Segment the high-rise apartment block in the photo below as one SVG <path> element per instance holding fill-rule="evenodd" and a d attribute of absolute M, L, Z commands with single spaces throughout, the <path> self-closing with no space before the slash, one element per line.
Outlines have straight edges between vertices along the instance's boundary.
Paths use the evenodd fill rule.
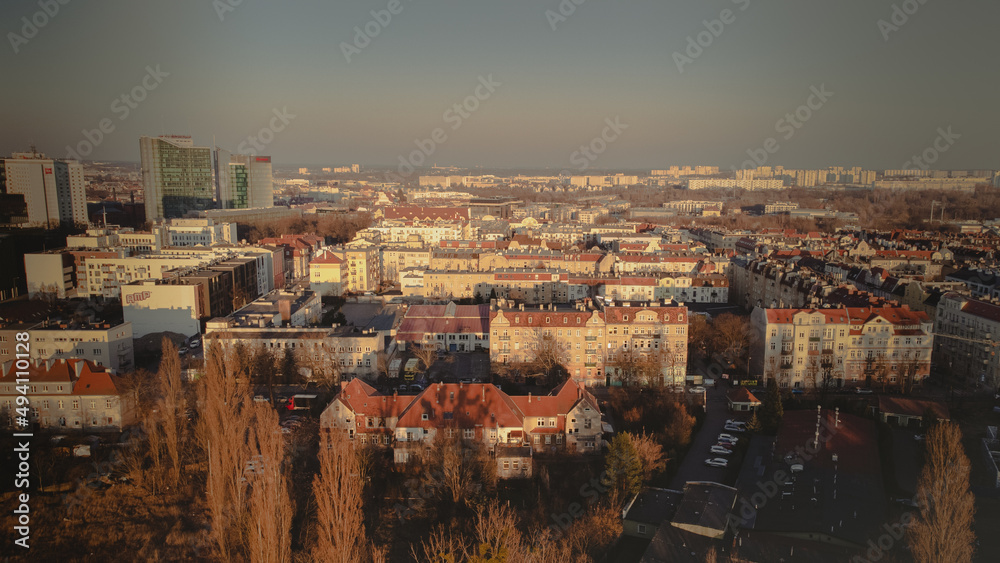
<path fill-rule="evenodd" d="M 85 184 L 82 165 L 76 161 L 54 160 L 32 150 L 31 152 L 14 153 L 11 158 L 0 159 L 0 193 L 13 197 L 17 195 L 23 196 L 27 214 L 16 213 L 18 224 L 55 226 L 61 223 L 87 223 Z"/>

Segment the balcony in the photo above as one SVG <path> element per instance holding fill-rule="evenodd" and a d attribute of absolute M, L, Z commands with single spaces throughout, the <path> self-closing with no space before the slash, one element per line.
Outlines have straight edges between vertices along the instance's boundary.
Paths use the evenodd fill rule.
<path fill-rule="evenodd" d="M 787 370 L 787 369 L 791 369 L 794 365 L 790 362 L 784 362 L 779 365 L 780 369 Z"/>
<path fill-rule="evenodd" d="M 585 336 L 585 341 L 589 342 L 593 342 L 597 340 L 597 337 L 595 336 Z"/>
<path fill-rule="evenodd" d="M 584 364 L 585 367 L 589 367 L 594 368 L 592 367 L 596 367 L 599 365 L 595 362 L 589 362 Z"/>
<path fill-rule="evenodd" d="M 783 349 L 780 353 L 784 356 L 793 354 L 793 350 L 789 349 L 787 350 Z"/>
<path fill-rule="evenodd" d="M 499 336 L 495 338 L 499 341 L 508 341 L 512 338 L 509 336 Z"/>

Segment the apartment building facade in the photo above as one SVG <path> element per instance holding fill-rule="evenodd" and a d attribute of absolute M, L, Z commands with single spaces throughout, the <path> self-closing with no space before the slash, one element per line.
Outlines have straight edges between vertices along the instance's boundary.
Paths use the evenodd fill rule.
<path fill-rule="evenodd" d="M 762 345 L 751 353 L 753 369 L 761 373 L 764 380 L 775 379 L 781 388 L 807 389 L 872 386 L 909 388 L 929 376 L 934 339 L 932 319 L 923 311 L 912 311 L 906 305 L 863 308 L 847 307 L 815 309 L 793 309 L 755 308 L 751 315 L 751 322 Z"/>
<path fill-rule="evenodd" d="M 135 406 L 128 396 L 122 393 L 118 379 L 105 368 L 85 359 L 33 360 L 27 370 L 20 370 L 13 360 L 4 360 L 0 377 L 0 422 L 10 426 L 14 424 L 18 397 L 22 396 L 18 389 L 18 371 L 28 371 L 28 397 L 30 402 L 29 423 L 31 428 L 58 431 L 73 431 L 94 432 L 119 431 L 135 422 Z"/>

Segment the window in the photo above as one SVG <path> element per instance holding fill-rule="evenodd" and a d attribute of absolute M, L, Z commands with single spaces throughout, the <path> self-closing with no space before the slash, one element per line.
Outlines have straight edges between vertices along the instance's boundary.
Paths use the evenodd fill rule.
<path fill-rule="evenodd" d="M 641 524 L 637 524 L 637 531 L 639 534 L 643 534 L 647 533 L 647 529 L 646 525 Z"/>

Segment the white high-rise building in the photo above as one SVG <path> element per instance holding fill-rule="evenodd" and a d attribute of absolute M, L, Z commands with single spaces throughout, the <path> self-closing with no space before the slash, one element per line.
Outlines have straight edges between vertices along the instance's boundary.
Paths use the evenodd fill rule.
<path fill-rule="evenodd" d="M 150 221 L 160 218 L 183 217 L 187 211 L 201 211 L 214 208 L 213 170 L 211 150 L 207 147 L 195 147 L 190 136 L 170 136 L 140 137 L 140 151 L 146 214 L 146 219 Z"/>
<path fill-rule="evenodd" d="M 55 226 L 62 222 L 73 223 L 87 223 L 85 184 L 82 164 L 73 160 L 54 160 L 34 151 L 14 154 L 9 158 L 0 160 L 0 193 L 23 195 L 26 207 L 28 224 Z"/>
<path fill-rule="evenodd" d="M 215 153 L 216 199 L 220 209 L 236 209 L 273 207 L 273 174 L 270 156 L 255 156 L 235 154 L 217 147 Z"/>

